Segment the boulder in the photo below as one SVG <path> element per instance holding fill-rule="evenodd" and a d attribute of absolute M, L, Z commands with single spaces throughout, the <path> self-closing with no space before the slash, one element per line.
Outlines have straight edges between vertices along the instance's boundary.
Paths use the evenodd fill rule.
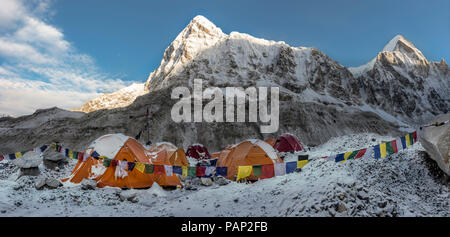
<path fill-rule="evenodd" d="M 22 156 L 18 159 L 13 160 L 12 163 L 20 168 L 25 169 L 38 167 L 42 162 L 42 158 L 41 154 L 33 151 L 28 151 Z"/>
<path fill-rule="evenodd" d="M 54 150 L 56 149 L 52 148 L 49 148 L 51 149 L 47 149 L 44 153 L 44 160 L 46 160 L 56 162 L 61 161 L 66 159 L 66 157 L 62 154 Z"/>
<path fill-rule="evenodd" d="M 39 190 L 43 189 L 46 183 L 46 178 L 41 178 L 37 180 L 35 184 L 35 188 L 38 190 Z"/>
<path fill-rule="evenodd" d="M 63 186 L 61 182 L 57 179 L 53 178 L 46 178 L 45 183 L 48 188 L 53 189 L 57 188 L 61 186 Z"/>
<path fill-rule="evenodd" d="M 221 186 L 226 185 L 230 182 L 230 181 L 225 178 L 220 176 L 217 176 L 213 178 L 215 183 L 216 183 Z"/>
<path fill-rule="evenodd" d="M 201 178 L 201 181 L 202 185 L 207 186 L 211 186 L 212 184 L 212 180 L 209 178 Z"/>
<path fill-rule="evenodd" d="M 31 168 L 20 168 L 20 170 L 19 177 L 24 176 L 39 176 L 40 174 L 40 169 L 37 167 L 33 167 Z"/>
<path fill-rule="evenodd" d="M 127 190 L 120 192 L 119 197 L 121 201 L 125 201 L 126 200 L 133 202 L 134 202 L 137 195 L 137 192 L 136 191 L 131 189 L 132 190 Z"/>
<path fill-rule="evenodd" d="M 97 181 L 89 179 L 83 179 L 81 183 L 80 182 L 81 186 L 81 189 L 84 190 L 94 190 L 97 186 Z"/>
<path fill-rule="evenodd" d="M 419 131 L 419 140 L 421 144 L 425 149 L 432 159 L 436 161 L 441 170 L 449 176 L 450 176 L 450 122 L 438 127 L 434 126 L 426 127 Z M 450 120 L 450 114 L 444 114 L 436 117 L 429 122 L 430 124 L 434 124 L 437 122 L 442 122 Z"/>

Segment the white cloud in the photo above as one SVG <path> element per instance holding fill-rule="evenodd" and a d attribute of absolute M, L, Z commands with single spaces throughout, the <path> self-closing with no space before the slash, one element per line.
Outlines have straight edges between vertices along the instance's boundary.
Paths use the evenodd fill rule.
<path fill-rule="evenodd" d="M 64 38 L 63 31 L 47 23 L 47 18 L 54 13 L 50 9 L 51 0 L 32 0 L 28 1 L 16 0 L 0 0 L 0 61 L 4 63 L 0 64 L 0 114 L 7 114 L 15 116 L 32 113 L 37 109 L 56 106 L 66 109 L 78 108 L 85 102 L 98 96 L 102 93 L 109 93 L 131 84 L 131 82 L 125 82 L 102 72 L 98 69 L 93 58 L 88 55 L 78 52 L 72 44 Z"/>
<path fill-rule="evenodd" d="M 17 20 L 19 20 L 23 15 L 25 11 L 21 1 L 15 0 L 1 0 L 0 3 L 0 28 L 8 28 L 15 24 Z"/>

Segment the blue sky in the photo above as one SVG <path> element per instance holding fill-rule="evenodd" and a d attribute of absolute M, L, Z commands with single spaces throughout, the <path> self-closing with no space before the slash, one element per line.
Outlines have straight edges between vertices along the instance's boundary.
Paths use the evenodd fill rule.
<path fill-rule="evenodd" d="M 145 80 L 149 73 L 159 65 L 164 51 L 169 44 L 194 16 L 201 14 L 208 18 L 225 32 L 236 31 L 267 39 L 284 41 L 293 46 L 314 46 L 345 66 L 359 66 L 374 57 L 395 34 L 401 34 L 415 44 L 425 55 L 430 60 L 448 59 L 450 55 L 450 5 L 448 0 L 428 1 L 361 1 L 242 1 L 160 1 L 78 0 L 76 1 L 60 1 L 55 4 L 56 14 L 52 21 L 63 30 L 67 38 L 75 43 L 78 49 L 94 57 L 102 68 L 109 72 L 127 75 L 123 79 L 138 80 Z"/>
<path fill-rule="evenodd" d="M 345 0 L 299 1 L 236 1 L 232 0 L 200 1 L 86 0 L 0 0 L 0 92 L 0 113 L 19 115 L 29 113 L 39 108 L 56 106 L 69 109 L 78 107 L 84 102 L 106 92 L 112 92 L 133 82 L 143 82 L 160 63 L 165 49 L 196 14 L 205 16 L 225 32 L 238 31 L 262 38 L 285 42 L 293 46 L 311 46 L 316 47 L 345 66 L 358 66 L 365 63 L 375 56 L 391 38 L 399 33 L 415 44 L 429 60 L 438 61 L 443 58 L 447 61 L 450 57 L 450 0 L 366 1 Z"/>

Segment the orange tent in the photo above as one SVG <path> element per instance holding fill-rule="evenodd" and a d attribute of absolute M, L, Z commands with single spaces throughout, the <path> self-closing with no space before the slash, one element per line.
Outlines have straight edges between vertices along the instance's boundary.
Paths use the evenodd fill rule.
<path fill-rule="evenodd" d="M 238 171 L 238 166 L 259 165 L 264 165 L 278 163 L 282 162 L 277 152 L 267 143 L 261 140 L 252 139 L 244 141 L 236 145 L 227 147 L 226 149 L 220 152 L 217 164 L 218 167 L 227 167 L 227 178 L 234 181 Z M 252 171 L 252 175 L 247 178 L 250 180 L 257 180 Z"/>
<path fill-rule="evenodd" d="M 277 140 L 273 138 L 269 138 L 265 140 L 264 141 L 273 147 L 275 144 Z"/>
<path fill-rule="evenodd" d="M 166 146 L 160 147 L 157 152 L 151 152 L 145 149 L 139 142 L 132 138 L 118 134 L 108 134 L 97 139 L 86 151 L 89 154 L 95 150 L 99 155 L 108 157 L 114 160 L 118 160 L 130 162 L 137 162 L 146 164 L 165 165 L 187 165 L 187 160 L 182 149 L 173 150 Z M 64 181 L 70 180 L 70 182 L 79 183 L 85 178 L 93 179 L 97 181 L 97 187 L 103 187 L 108 186 L 124 188 L 143 188 L 152 186 L 153 182 L 157 182 L 161 186 L 171 186 L 182 185 L 175 174 L 171 176 L 141 173 L 138 169 L 134 169 L 131 171 L 127 171 L 127 176 L 120 178 L 115 176 L 116 168 L 111 165 L 108 167 L 104 167 L 101 160 L 97 160 L 92 157 L 88 157 L 84 162 L 78 162 L 69 178 L 61 180 Z"/>

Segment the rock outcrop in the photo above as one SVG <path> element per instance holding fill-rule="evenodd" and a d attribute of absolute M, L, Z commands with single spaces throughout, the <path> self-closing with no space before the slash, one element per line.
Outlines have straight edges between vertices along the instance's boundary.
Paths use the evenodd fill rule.
<path fill-rule="evenodd" d="M 450 122 L 439 127 L 433 126 L 427 127 L 422 130 L 419 135 L 420 141 L 422 145 L 433 160 L 435 160 L 440 168 L 450 177 Z M 442 122 L 450 120 L 450 114 L 437 116 L 437 117 L 430 121 L 430 123 Z"/>

